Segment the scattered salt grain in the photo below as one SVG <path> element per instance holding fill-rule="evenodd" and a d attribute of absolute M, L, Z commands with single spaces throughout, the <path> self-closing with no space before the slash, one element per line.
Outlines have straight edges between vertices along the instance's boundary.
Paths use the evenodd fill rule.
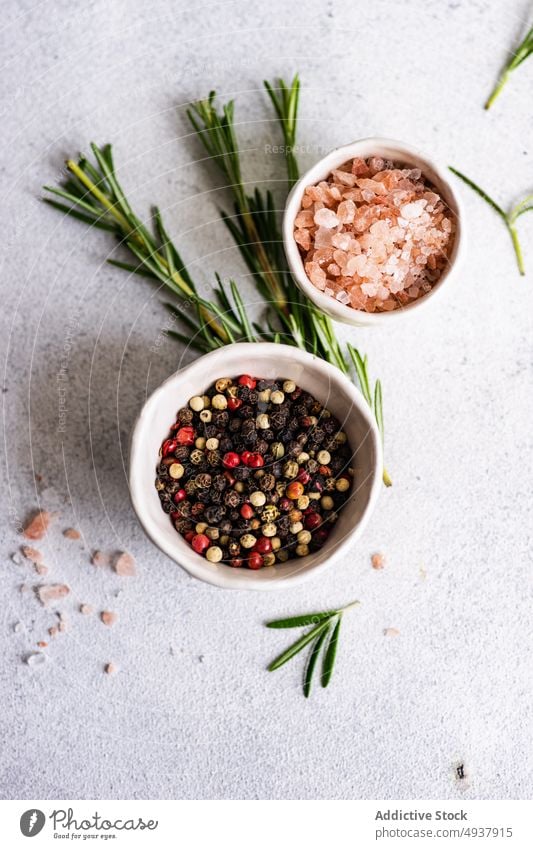
<path fill-rule="evenodd" d="M 102 611 L 100 615 L 101 620 L 105 626 L 110 626 L 114 625 L 118 618 L 117 614 L 113 612 L 109 611 Z"/>
<path fill-rule="evenodd" d="M 21 555 L 17 552 L 15 552 L 10 555 L 10 560 L 17 565 L 21 565 L 23 561 Z"/>
<path fill-rule="evenodd" d="M 13 625 L 13 629 L 14 633 L 21 633 L 24 631 L 24 627 L 23 623 L 19 621 Z"/>
<path fill-rule="evenodd" d="M 81 538 L 81 535 L 79 531 L 73 528 L 68 528 L 63 531 L 63 536 L 69 539 L 73 540 L 77 540 Z"/>
<path fill-rule="evenodd" d="M 28 521 L 23 530 L 23 534 L 27 539 L 34 540 L 39 540 L 43 538 L 47 532 L 50 524 L 54 517 L 53 514 L 47 511 L 39 511 Z"/>
<path fill-rule="evenodd" d="M 48 642 L 44 641 L 39 641 L 38 640 L 37 645 L 40 649 L 48 647 Z"/>
<path fill-rule="evenodd" d="M 385 563 L 385 559 L 383 554 L 379 553 L 374 553 L 371 557 L 371 564 L 373 569 L 378 570 L 383 570 Z"/>
<path fill-rule="evenodd" d="M 50 602 L 60 600 L 67 596 L 70 592 L 70 588 L 64 584 L 51 584 L 47 585 L 42 585 L 36 588 L 37 595 L 42 604 L 46 606 Z"/>
<path fill-rule="evenodd" d="M 52 626 L 48 629 L 48 633 L 51 638 L 53 638 L 57 636 L 58 630 L 57 626 Z"/>
<path fill-rule="evenodd" d="M 88 615 L 92 614 L 93 610 L 93 608 L 90 604 L 82 603 L 79 608 L 80 613 L 84 615 Z"/>
<path fill-rule="evenodd" d="M 111 661 L 104 666 L 104 670 L 106 674 L 111 675 L 115 674 L 117 671 L 117 667 Z"/>
<path fill-rule="evenodd" d="M 91 561 L 92 565 L 99 567 L 104 567 L 109 565 L 110 559 L 108 555 L 101 551 L 95 550 L 91 557 Z"/>
<path fill-rule="evenodd" d="M 41 652 L 32 652 L 26 656 L 25 661 L 28 666 L 37 666 L 42 665 L 46 662 L 47 658 L 45 654 Z"/>
<path fill-rule="evenodd" d="M 384 635 L 394 637 L 399 635 L 400 634 L 399 630 L 395 628 L 390 627 L 384 629 L 383 632 Z"/>
<path fill-rule="evenodd" d="M 127 552 L 121 552 L 113 559 L 113 568 L 116 573 L 121 576 L 132 576 L 136 575 L 135 559 Z"/>
<path fill-rule="evenodd" d="M 67 625 L 68 621 L 66 617 L 63 613 L 59 613 L 61 614 L 58 614 L 58 623 L 57 627 L 58 631 L 59 632 L 63 633 L 67 631 Z"/>

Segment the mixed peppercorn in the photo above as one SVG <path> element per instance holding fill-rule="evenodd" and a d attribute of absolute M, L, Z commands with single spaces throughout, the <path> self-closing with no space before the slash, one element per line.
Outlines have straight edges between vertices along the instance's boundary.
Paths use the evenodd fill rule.
<path fill-rule="evenodd" d="M 351 490 L 353 471 L 350 467 L 352 452 L 338 420 L 313 397 L 290 380 L 268 380 L 242 375 L 235 379 L 220 378 L 202 395 L 193 396 L 179 412 L 169 436 L 162 444 L 155 485 L 164 511 L 169 514 L 173 525 L 197 553 L 213 563 L 223 562 L 232 567 L 262 568 L 316 551 L 324 544 Z"/>

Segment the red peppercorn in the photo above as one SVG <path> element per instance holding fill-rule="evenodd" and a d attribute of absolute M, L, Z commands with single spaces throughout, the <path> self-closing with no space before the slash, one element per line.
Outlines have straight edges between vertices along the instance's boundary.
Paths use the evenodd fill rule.
<path fill-rule="evenodd" d="M 236 410 L 242 406 L 242 400 L 238 398 L 229 397 L 227 403 L 228 410 L 232 412 Z"/>
<path fill-rule="evenodd" d="M 224 456 L 222 461 L 224 466 L 227 468 L 233 468 L 237 467 L 240 463 L 240 458 L 238 454 L 234 452 L 227 452 Z"/>
<path fill-rule="evenodd" d="M 178 445 L 178 441 L 175 439 L 167 439 L 162 446 L 162 455 L 165 457 L 173 453 L 176 449 Z"/>
<path fill-rule="evenodd" d="M 252 455 L 250 451 L 245 451 L 241 453 L 241 460 L 244 465 L 248 466 L 249 460 L 249 459 Z"/>
<path fill-rule="evenodd" d="M 245 502 L 240 509 L 240 515 L 245 519 L 250 519 L 254 515 L 254 511 L 252 506 L 250 504 L 246 503 Z"/>
<path fill-rule="evenodd" d="M 305 428 L 309 428 L 313 425 L 313 421 L 311 417 L 307 416 L 305 416 L 301 418 L 300 422 L 301 426 Z"/>
<path fill-rule="evenodd" d="M 272 544 L 271 540 L 267 537 L 261 536 L 257 541 L 254 547 L 254 551 L 258 552 L 261 554 L 266 554 L 272 552 Z"/>
<path fill-rule="evenodd" d="M 297 481 L 293 481 L 287 486 L 286 491 L 286 495 L 288 499 L 294 500 L 298 499 L 304 493 L 304 488 L 303 484 Z"/>
<path fill-rule="evenodd" d="M 195 440 L 195 433 L 194 428 L 189 426 L 181 427 L 177 432 L 176 437 L 178 444 L 183 445 L 193 445 Z"/>
<path fill-rule="evenodd" d="M 187 542 L 191 543 L 195 535 L 194 531 L 191 530 L 186 533 L 184 537 Z"/>
<path fill-rule="evenodd" d="M 224 476 L 228 481 L 230 486 L 233 486 L 235 482 L 235 479 L 231 473 L 227 470 L 224 472 Z"/>
<path fill-rule="evenodd" d="M 297 480 L 301 483 L 305 485 L 310 481 L 310 474 L 305 469 L 301 469 L 298 475 L 297 476 Z"/>
<path fill-rule="evenodd" d="M 329 466 L 325 465 L 321 465 L 318 470 L 320 474 L 321 474 L 327 477 L 331 476 L 331 471 Z"/>
<path fill-rule="evenodd" d="M 176 510 L 177 511 L 171 511 L 170 515 L 171 521 L 175 522 L 181 518 L 181 514 L 180 512 Z"/>
<path fill-rule="evenodd" d="M 252 453 L 249 458 L 247 465 L 252 468 L 261 468 L 264 464 L 264 459 L 262 455 L 258 453 Z"/>
<path fill-rule="evenodd" d="M 255 570 L 260 569 L 263 565 L 264 561 L 262 556 L 259 552 L 253 551 L 248 558 L 248 564 L 249 568 Z"/>
<path fill-rule="evenodd" d="M 204 534 L 195 534 L 192 539 L 191 543 L 192 547 L 196 553 L 202 554 L 211 544 L 211 542 L 208 537 Z"/>
<path fill-rule="evenodd" d="M 279 509 L 286 512 L 292 509 L 292 505 L 291 501 L 287 498 L 284 497 L 280 499 L 279 504 Z"/>
<path fill-rule="evenodd" d="M 311 512 L 305 516 L 304 524 L 306 529 L 310 531 L 314 530 L 320 526 L 322 522 L 322 520 L 319 514 L 315 512 Z"/>
<path fill-rule="evenodd" d="M 230 559 L 229 564 L 230 562 L 230 566 L 234 568 L 238 568 L 242 567 L 243 563 L 243 559 L 239 557 L 235 557 L 235 558 Z"/>
<path fill-rule="evenodd" d="M 186 499 L 187 495 L 186 491 L 184 489 L 180 489 L 174 494 L 173 499 L 176 504 L 177 504 Z"/>
<path fill-rule="evenodd" d="M 238 380 L 238 384 L 247 387 L 251 390 L 255 389 L 257 381 L 249 375 L 241 375 Z"/>

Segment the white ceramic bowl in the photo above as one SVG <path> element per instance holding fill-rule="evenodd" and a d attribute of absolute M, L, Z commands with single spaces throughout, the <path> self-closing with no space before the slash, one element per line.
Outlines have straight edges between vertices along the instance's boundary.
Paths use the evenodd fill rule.
<path fill-rule="evenodd" d="M 382 466 L 381 442 L 374 418 L 363 397 L 350 380 L 335 367 L 308 353 L 292 347 L 271 343 L 237 343 L 208 354 L 171 376 L 148 398 L 134 427 L 131 445 L 129 473 L 130 491 L 134 508 L 147 534 L 158 547 L 195 577 L 224 588 L 265 590 L 289 587 L 320 573 L 333 564 L 335 556 L 353 544 L 363 529 L 375 505 L 381 488 Z M 206 389 L 219 377 L 233 377 L 243 373 L 266 378 L 290 378 L 305 390 L 311 393 L 339 419 L 354 451 L 355 480 L 352 495 L 341 512 L 335 527 L 322 549 L 305 557 L 260 570 L 236 569 L 224 564 L 212 564 L 194 552 L 173 527 L 167 514 L 163 511 L 154 485 L 160 447 L 175 419 L 177 410 L 187 403 L 188 399 Z"/>
<path fill-rule="evenodd" d="M 451 282 L 452 278 L 457 278 L 457 272 L 463 251 L 464 235 L 464 217 L 460 200 L 448 179 L 447 170 L 417 150 L 401 142 L 380 138 L 368 138 L 357 141 L 334 150 L 316 163 L 294 186 L 287 199 L 283 222 L 283 238 L 288 264 L 299 287 L 320 310 L 338 321 L 355 326 L 370 326 L 386 324 L 408 315 L 413 315 L 426 305 Z M 454 244 L 446 268 L 429 293 L 401 308 L 388 312 L 370 313 L 347 306 L 326 295 L 314 286 L 306 275 L 300 251 L 294 239 L 294 221 L 301 208 L 301 203 L 305 188 L 326 179 L 332 171 L 354 157 L 367 158 L 371 156 L 380 156 L 411 167 L 420 168 L 444 199 L 455 217 L 456 229 Z"/>

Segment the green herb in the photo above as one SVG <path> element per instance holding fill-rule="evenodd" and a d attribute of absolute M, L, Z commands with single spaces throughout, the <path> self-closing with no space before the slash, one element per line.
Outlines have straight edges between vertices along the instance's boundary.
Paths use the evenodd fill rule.
<path fill-rule="evenodd" d="M 366 355 L 362 357 L 358 350 L 348 343 L 347 348 L 355 368 L 361 391 L 371 410 L 374 414 L 383 446 L 384 444 L 384 426 L 382 400 L 382 389 L 380 379 L 376 380 L 372 392 L 370 379 L 368 373 L 368 359 Z M 392 482 L 389 477 L 387 470 L 384 467 L 383 474 L 383 480 L 386 486 L 391 486 Z"/>
<path fill-rule="evenodd" d="M 528 195 L 514 206 L 506 213 L 497 202 L 475 183 L 470 179 L 453 167 L 449 166 L 450 170 L 482 198 L 500 217 L 503 221 L 510 235 L 517 262 L 520 275 L 525 275 L 525 269 L 522 250 L 516 226 L 517 221 L 520 216 L 529 211 L 533 210 L 533 194 Z"/>
<path fill-rule="evenodd" d="M 207 99 L 197 102 L 188 112 L 189 120 L 210 157 L 223 174 L 226 185 L 233 197 L 234 207 L 233 215 L 222 210 L 221 214 L 261 294 L 272 301 L 279 331 L 279 341 L 307 350 L 333 364 L 346 374 L 350 373 L 350 359 L 354 358 L 349 345 L 349 359 L 345 356 L 331 320 L 317 310 L 312 303 L 294 284 L 287 263 L 272 194 L 255 189 L 252 195 L 247 194 L 242 178 L 241 159 L 234 126 L 234 104 L 232 100 L 217 110 L 215 93 L 211 92 Z M 281 79 L 274 86 L 266 80 L 264 84 L 272 103 L 283 134 L 285 157 L 289 189 L 299 177 L 297 161 L 294 156 L 300 83 L 296 75 L 289 86 Z M 383 439 L 382 384 L 376 381 L 374 400 L 369 402 L 374 413 Z M 382 479 L 387 487 L 393 483 L 385 469 Z M 361 389 L 365 391 L 360 372 L 356 369 Z"/>
<path fill-rule="evenodd" d="M 533 25 L 529 30 L 524 38 L 512 53 L 508 61 L 501 72 L 497 82 L 493 90 L 485 104 L 485 109 L 489 109 L 492 105 L 500 93 L 507 82 L 512 71 L 519 67 L 533 52 Z"/>
<path fill-rule="evenodd" d="M 178 302 L 164 304 L 184 330 L 169 330 L 169 335 L 203 353 L 237 341 L 274 341 L 298 347 L 324 359 L 349 374 L 353 355 L 346 356 L 330 319 L 318 311 L 294 284 L 286 262 L 276 207 L 271 193 L 255 190 L 249 194 L 242 176 L 241 159 L 234 124 L 234 103 L 230 102 L 217 109 L 213 91 L 207 99 L 196 103 L 189 111 L 189 118 L 211 159 L 221 171 L 234 202 L 233 214 L 223 212 L 222 216 L 240 252 L 265 303 L 266 313 L 263 324 L 253 323 L 249 318 L 236 284 L 231 280 L 225 285 L 217 274 L 211 297 L 203 297 L 168 234 L 158 208 L 153 209 L 150 226 L 146 226 L 134 212 L 116 176 L 110 145 L 98 146 L 91 144 L 94 162 L 82 155 L 78 160 L 67 159 L 68 179 L 59 187 L 44 187 L 53 197 L 43 199 L 51 206 L 93 227 L 104 229 L 114 234 L 120 246 L 130 254 L 127 261 L 115 256 L 107 261 L 126 272 L 150 278 L 166 287 Z M 300 85 L 297 77 L 288 85 L 282 80 L 265 86 L 283 135 L 286 167 L 289 187 L 298 179 L 298 168 L 294 153 Z M 375 388 L 376 395 L 372 406 L 382 432 L 381 386 L 377 380 Z M 384 471 L 384 483 L 391 484 L 388 474 Z"/>
<path fill-rule="evenodd" d="M 274 671 L 282 666 L 310 644 L 312 645 L 304 673 L 303 691 L 306 699 L 310 693 L 314 671 L 322 650 L 321 686 L 326 688 L 330 681 L 335 663 L 340 629 L 343 613 L 360 603 L 355 601 L 342 608 L 277 620 L 266 623 L 269 628 L 281 629 L 314 625 L 311 629 L 291 645 L 268 666 L 268 671 Z"/>

